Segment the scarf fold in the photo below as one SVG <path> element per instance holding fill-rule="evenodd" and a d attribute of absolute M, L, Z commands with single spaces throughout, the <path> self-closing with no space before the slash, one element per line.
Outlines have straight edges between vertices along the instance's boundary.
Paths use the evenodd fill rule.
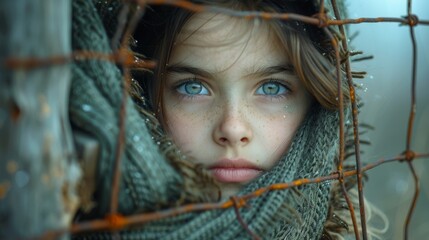
<path fill-rule="evenodd" d="M 128 97 L 126 112 L 126 144 L 121 164 L 121 186 L 119 194 L 119 210 L 123 215 L 152 211 L 167 206 L 174 207 L 183 200 L 183 193 L 191 192 L 185 183 L 187 178 L 174 160 L 182 158 L 167 158 L 162 150 L 172 143 L 168 141 L 157 142 L 158 136 L 154 136 L 151 130 L 159 124 L 153 117 L 146 118 L 137 111 L 132 100 Z M 70 117 L 75 130 L 85 131 L 99 142 L 101 151 L 99 155 L 96 179 L 97 189 L 95 195 L 97 206 L 92 216 L 103 217 L 108 211 L 115 154 L 117 141 L 119 112 L 122 95 L 122 81 L 121 72 L 114 63 L 101 60 L 86 60 L 73 64 L 70 100 Z M 271 191 L 247 202 L 249 207 L 239 208 L 240 215 L 251 231 L 263 239 L 320 239 L 328 212 L 330 183 L 304 185 L 293 189 Z M 302 178 L 312 178 L 330 174 L 333 170 L 338 148 L 338 112 L 325 110 L 316 104 L 311 110 L 297 132 L 287 153 L 275 167 L 250 183 L 239 195 L 246 194 L 271 184 L 287 182 Z M 234 209 L 230 209 L 195 212 L 152 222 L 121 231 L 121 239 L 247 239 L 251 238 L 238 221 Z M 73 0 L 73 50 L 84 50 L 111 53 L 108 36 L 99 13 L 93 2 L 86 0 Z M 72 236 L 77 239 L 113 239 L 109 232 L 94 232 Z M 101 8 L 99 2 L 97 6 L 100 12 L 110 8 L 108 4 Z M 116 7 L 111 12 L 118 12 Z"/>

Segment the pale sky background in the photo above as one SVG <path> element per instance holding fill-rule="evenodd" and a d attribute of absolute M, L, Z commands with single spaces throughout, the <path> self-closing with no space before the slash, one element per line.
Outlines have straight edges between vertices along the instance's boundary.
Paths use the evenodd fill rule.
<path fill-rule="evenodd" d="M 411 41 L 408 26 L 399 27 L 397 23 L 365 23 L 350 26 L 350 34 L 359 31 L 359 35 L 351 42 L 353 48 L 374 56 L 373 60 L 353 64 L 353 70 L 368 71 L 366 79 L 355 81 L 363 86 L 364 91 L 359 92 L 365 104 L 360 115 L 360 121 L 374 126 L 375 130 L 361 137 L 371 141 L 372 146 L 364 148 L 363 160 L 370 162 L 386 157 L 396 156 L 405 150 L 406 131 L 410 109 L 411 89 L 411 66 L 412 52 Z M 414 186 L 411 174 L 406 163 L 389 163 L 369 172 L 369 180 L 364 186 L 366 197 L 386 213 L 390 223 L 389 231 L 384 239 L 403 239 L 403 227 L 414 190 Z M 412 143 L 413 149 L 419 152 L 429 152 L 429 26 L 420 25 L 415 28 L 418 52 L 417 81 L 417 114 L 415 120 L 414 136 Z M 414 164 L 420 178 L 421 186 L 421 193 L 411 222 L 410 239 L 414 240 L 429 239 L 429 159 L 415 159 Z M 398 17 L 406 15 L 407 0 L 347 0 L 349 18 L 368 17 Z M 413 11 L 421 19 L 429 20 L 429 0 L 415 0 L 413 4 Z"/>

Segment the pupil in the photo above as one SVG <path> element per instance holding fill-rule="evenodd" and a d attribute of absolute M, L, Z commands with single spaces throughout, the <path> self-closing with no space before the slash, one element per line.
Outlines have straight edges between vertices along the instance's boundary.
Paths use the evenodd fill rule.
<path fill-rule="evenodd" d="M 279 86 L 277 84 L 271 83 L 266 83 L 268 84 L 264 84 L 263 89 L 264 93 L 268 95 L 276 95 L 279 91 Z"/>
<path fill-rule="evenodd" d="M 201 84 L 195 83 L 190 83 L 186 84 L 185 88 L 187 93 L 190 94 L 199 94 L 201 92 L 202 88 Z"/>

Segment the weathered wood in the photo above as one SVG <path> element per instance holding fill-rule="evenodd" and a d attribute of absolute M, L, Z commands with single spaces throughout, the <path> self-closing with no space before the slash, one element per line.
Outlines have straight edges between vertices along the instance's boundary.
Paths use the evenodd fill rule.
<path fill-rule="evenodd" d="M 4 60 L 11 57 L 44 57 L 70 54 L 71 0 L 8 0 L 0 2 L 0 171 L 0 239 L 27 238 L 37 236 L 48 230 L 61 228 L 68 225 L 77 204 L 77 198 L 75 194 L 75 185 L 80 176 L 80 170 L 74 159 L 73 147 L 67 111 L 70 80 L 70 66 L 66 64 L 33 69 L 34 70 L 5 68 Z"/>

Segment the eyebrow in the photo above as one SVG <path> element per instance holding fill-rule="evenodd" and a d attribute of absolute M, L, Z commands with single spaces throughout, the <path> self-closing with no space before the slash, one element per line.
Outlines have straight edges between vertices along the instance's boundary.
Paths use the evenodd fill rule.
<path fill-rule="evenodd" d="M 203 77 L 208 78 L 214 78 L 213 74 L 208 71 L 202 69 L 189 66 L 179 65 L 170 65 L 172 66 L 167 66 L 166 71 L 172 73 L 188 73 Z"/>
<path fill-rule="evenodd" d="M 294 67 L 290 64 L 285 64 L 287 65 L 281 65 L 266 67 L 262 67 L 255 69 L 246 70 L 246 76 L 253 76 L 264 77 L 280 73 L 293 74 L 295 73 Z M 196 75 L 207 78 L 214 78 L 214 75 L 210 72 L 200 68 L 197 68 L 189 66 L 182 65 L 178 65 L 174 64 L 176 65 L 167 66 L 166 71 L 172 73 L 188 73 Z"/>
<path fill-rule="evenodd" d="M 247 76 L 251 76 L 264 77 L 280 73 L 292 74 L 296 73 L 295 72 L 293 65 L 289 64 L 285 64 L 287 65 L 281 65 L 266 67 L 261 67 L 256 69 L 251 69 L 247 71 L 245 71 L 249 73 L 245 75 Z"/>

